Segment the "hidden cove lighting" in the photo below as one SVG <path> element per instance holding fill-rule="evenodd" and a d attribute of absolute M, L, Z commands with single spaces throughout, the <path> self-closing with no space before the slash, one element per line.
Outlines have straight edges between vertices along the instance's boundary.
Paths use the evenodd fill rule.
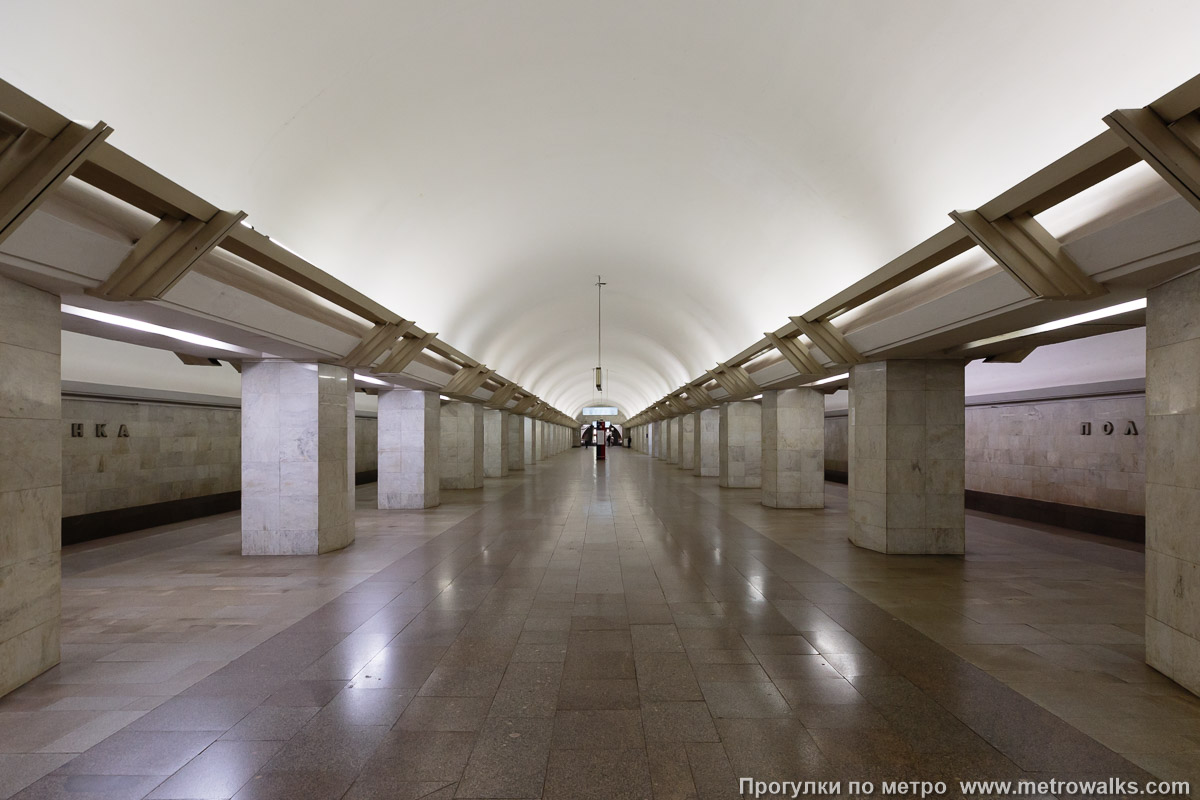
<path fill-rule="evenodd" d="M 258 352 L 225 342 L 189 332 L 150 323 L 144 321 L 79 307 L 63 304 L 60 309 L 64 313 L 116 326 L 161 336 L 188 343 L 251 356 L 259 356 Z"/>
<path fill-rule="evenodd" d="M 1068 317 L 1019 330 L 967 343 L 961 349 L 966 350 L 1010 340 L 1057 330 L 1146 308 L 1147 302 L 1145 298 L 1135 300 Z"/>

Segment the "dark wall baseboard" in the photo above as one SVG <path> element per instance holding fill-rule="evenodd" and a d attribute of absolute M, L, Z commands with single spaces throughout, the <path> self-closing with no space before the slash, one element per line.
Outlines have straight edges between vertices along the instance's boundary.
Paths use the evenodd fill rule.
<path fill-rule="evenodd" d="M 967 490 L 965 501 L 968 509 L 1010 517 L 1133 542 L 1145 543 L 1145 516 L 1016 497 Z"/>
<path fill-rule="evenodd" d="M 67 546 L 106 537 L 238 510 L 240 506 L 240 490 L 223 493 L 66 517 L 62 521 L 62 545 Z"/>
<path fill-rule="evenodd" d="M 240 490 L 223 493 L 66 517 L 62 519 L 61 543 L 65 546 L 117 535 L 233 511 L 240 510 Z M 356 486 L 377 481 L 377 470 L 356 473 Z"/>
<path fill-rule="evenodd" d="M 1075 506 L 1058 503 L 966 490 L 965 495 L 965 507 L 969 509 L 1128 541 L 1145 543 L 1145 516 Z M 847 472 L 826 469 L 824 478 L 829 482 L 848 484 Z"/>

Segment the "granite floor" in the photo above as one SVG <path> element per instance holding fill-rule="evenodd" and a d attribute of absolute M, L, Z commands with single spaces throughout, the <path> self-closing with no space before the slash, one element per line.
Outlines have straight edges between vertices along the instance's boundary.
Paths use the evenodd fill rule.
<path fill-rule="evenodd" d="M 356 545 L 325 556 L 244 558 L 238 555 L 238 517 L 227 515 L 65 549 L 63 664 L 0 701 L 0 797 L 41 798 L 640 798 L 739 797 L 737 780 L 937 780 L 980 779 L 1109 778 L 1200 780 L 1200 701 L 1141 663 L 1143 556 L 1136 547 L 983 515 L 969 514 L 966 558 L 881 556 L 846 542 L 845 488 L 829 484 L 823 512 L 763 509 L 756 489 L 726 489 L 643 455 L 620 449 L 599 465 L 576 449 L 474 491 L 443 492 L 443 506 L 429 511 L 376 511 L 372 487 L 360 487 Z"/>

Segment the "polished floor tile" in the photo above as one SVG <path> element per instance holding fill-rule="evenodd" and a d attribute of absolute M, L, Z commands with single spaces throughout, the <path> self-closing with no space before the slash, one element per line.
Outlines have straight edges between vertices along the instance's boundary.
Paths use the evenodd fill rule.
<path fill-rule="evenodd" d="M 565 453 L 475 491 L 445 492 L 442 507 L 426 511 L 375 511 L 373 487 L 360 487 L 356 544 L 319 557 L 242 558 L 235 514 L 90 543 L 64 550 L 64 663 L 0 701 L 0 798 L 323 798 L 357 800 L 421 798 L 737 798 L 737 779 L 794 780 L 1155 777 L 1200 782 L 1200 702 L 1140 662 L 1144 556 L 1134 547 L 985 515 L 968 516 L 968 555 L 963 558 L 882 556 L 846 542 L 845 488 L 828 484 L 826 510 L 765 510 L 756 490 L 725 489 L 642 455 L 619 449 L 599 465 L 588 450 Z"/>

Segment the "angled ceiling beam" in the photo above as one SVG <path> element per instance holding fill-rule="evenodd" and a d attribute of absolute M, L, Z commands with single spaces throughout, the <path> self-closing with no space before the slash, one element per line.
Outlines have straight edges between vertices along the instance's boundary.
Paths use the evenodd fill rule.
<path fill-rule="evenodd" d="M 800 374 L 824 376 L 827 372 L 824 367 L 796 337 L 781 337 L 772 332 L 768 332 L 764 334 L 771 343 Z"/>
<path fill-rule="evenodd" d="M 372 369 L 375 374 L 399 374 L 406 367 L 436 338 L 437 334 L 430 332 L 418 337 L 402 337 L 396 341 L 389 354 L 382 363 Z"/>
<path fill-rule="evenodd" d="M 219 246 L 241 257 L 373 323 L 399 322 L 401 318 L 374 300 L 324 272 L 261 233 L 243 225 L 235 225 Z"/>
<path fill-rule="evenodd" d="M 672 409 L 682 414 L 690 413 L 691 407 L 681 398 L 677 395 L 672 394 L 666 398 L 666 402 L 670 405 Z"/>
<path fill-rule="evenodd" d="M 515 394 L 519 387 L 511 382 L 500 386 L 486 403 L 489 407 L 500 409 L 504 409 Z"/>
<path fill-rule="evenodd" d="M 246 215 L 239 211 L 217 211 L 208 222 L 192 217 L 182 220 L 164 216 L 139 240 L 133 249 L 103 284 L 89 293 L 101 298 L 117 300 L 136 299 L 160 299 L 188 273 L 198 260 L 215 248 Z"/>
<path fill-rule="evenodd" d="M 717 367 L 709 373 L 727 393 L 732 400 L 759 393 L 760 389 L 743 367 L 719 363 Z"/>
<path fill-rule="evenodd" d="M 810 321 L 802 317 L 790 317 L 791 320 L 798 330 L 802 333 L 829 358 L 837 363 L 846 364 L 856 364 L 866 362 L 865 357 L 854 348 L 831 322 L 823 319 L 814 321 Z"/>
<path fill-rule="evenodd" d="M 469 397 L 480 387 L 494 371 L 482 365 L 464 367 L 454 374 L 442 390 L 444 394 L 458 396 Z"/>
<path fill-rule="evenodd" d="M 1020 363 L 1037 349 L 1037 345 L 1033 345 L 994 355 L 983 358 L 983 363 Z"/>
<path fill-rule="evenodd" d="M 183 364 L 191 366 L 221 366 L 221 362 L 217 359 L 208 357 L 191 355 L 191 354 L 176 352 L 175 354 Z"/>
<path fill-rule="evenodd" d="M 1200 119 L 1193 113 L 1181 117 L 1169 125 L 1156 113 L 1150 109 L 1117 110 L 1103 119 L 1135 152 L 1196 209 L 1200 211 Z"/>
<path fill-rule="evenodd" d="M 1031 296 L 1044 299 L 1076 299 L 1104 294 L 1107 290 L 1082 271 L 1062 248 L 1061 244 L 1031 215 L 1026 213 L 1002 217 L 989 222 L 978 210 L 951 211 L 950 216 L 961 225 L 974 242 L 1011 275 Z"/>
<path fill-rule="evenodd" d="M 707 390 L 700 386 L 688 384 L 685 388 L 686 394 L 689 400 L 693 401 L 695 408 L 700 409 L 707 408 L 715 405 L 715 402 Z"/>
<path fill-rule="evenodd" d="M 399 339 L 413 327 L 414 323 L 410 320 L 397 323 L 378 324 L 339 362 L 345 366 L 353 368 L 361 368 L 370 367 L 378 357 L 390 348 L 397 344 Z"/>
<path fill-rule="evenodd" d="M 50 138 L 28 126 L 0 151 L 0 243 L 7 238 L 64 182 L 86 161 L 89 152 L 103 141 L 113 130 L 101 121 L 89 129 L 70 121 L 58 134 Z"/>
<path fill-rule="evenodd" d="M 540 402 L 536 396 L 530 395 L 526 395 L 518 400 L 511 410 L 514 414 L 523 414 L 528 415 L 528 412 Z"/>

